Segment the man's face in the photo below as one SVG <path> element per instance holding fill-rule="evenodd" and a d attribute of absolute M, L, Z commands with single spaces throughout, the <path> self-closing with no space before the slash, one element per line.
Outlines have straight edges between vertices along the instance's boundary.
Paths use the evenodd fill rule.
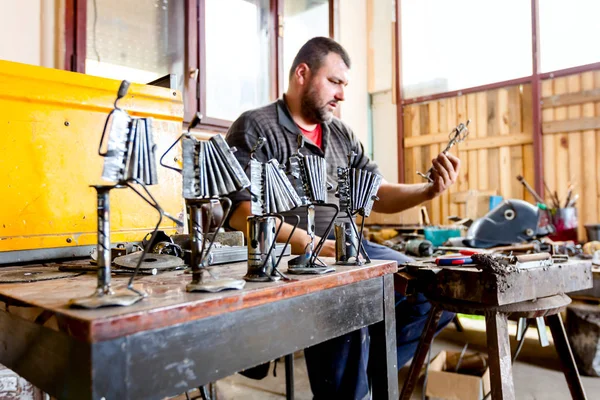
<path fill-rule="evenodd" d="M 345 87 L 348 83 L 349 69 L 339 55 L 335 53 L 329 53 L 320 68 L 315 71 L 310 71 L 301 100 L 301 109 L 304 117 L 312 122 L 317 123 L 327 122 L 331 120 L 339 102 L 344 100 L 344 91 Z"/>

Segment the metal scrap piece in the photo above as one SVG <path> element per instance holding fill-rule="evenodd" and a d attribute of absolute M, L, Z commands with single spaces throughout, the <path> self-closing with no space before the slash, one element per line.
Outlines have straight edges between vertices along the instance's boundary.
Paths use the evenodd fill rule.
<path fill-rule="evenodd" d="M 24 283 L 41 281 L 68 278 L 78 276 L 85 272 L 67 272 L 59 271 L 58 269 L 49 267 L 5 267 L 0 270 L 0 283 Z"/>
<path fill-rule="evenodd" d="M 470 257 L 475 263 L 477 269 L 484 271 L 493 273 L 498 275 L 505 276 L 509 274 L 517 271 L 516 265 L 504 264 L 500 262 L 498 258 L 492 255 L 488 254 L 475 254 Z"/>
<path fill-rule="evenodd" d="M 257 215 L 263 214 L 266 210 L 264 191 L 264 177 L 263 179 L 264 166 L 258 161 L 254 159 L 250 159 L 251 190 L 251 210 L 252 214 Z"/>
<path fill-rule="evenodd" d="M 127 143 L 129 134 L 131 127 L 131 117 L 124 111 L 116 108 L 111 114 L 111 123 L 107 143 L 107 151 L 104 160 L 102 178 L 109 181 L 116 182 L 122 181 L 123 177 L 125 158 L 127 150 Z"/>
<path fill-rule="evenodd" d="M 238 190 L 240 190 L 250 186 L 250 181 L 238 161 L 233 154 L 237 150 L 234 148 L 230 148 L 229 146 L 222 136 L 217 134 L 211 137 L 209 140 L 213 144 L 215 149 L 218 151 L 231 175 L 235 183 Z"/>
<path fill-rule="evenodd" d="M 150 179 L 147 184 L 152 185 L 158 184 L 158 174 L 156 162 L 156 146 L 153 135 L 152 124 L 153 119 L 149 117 L 150 118 L 144 118 L 146 133 L 148 140 L 149 153 Z"/>
<path fill-rule="evenodd" d="M 199 183 L 196 178 L 199 171 L 194 167 L 199 165 L 198 158 L 197 159 L 198 154 L 195 150 L 197 142 L 196 139 L 189 137 L 182 137 L 182 156 L 184 169 L 182 169 L 183 187 L 183 198 L 194 198 L 200 196 L 200 190 Z"/>
<path fill-rule="evenodd" d="M 145 255 L 144 259 L 140 265 L 140 269 L 152 269 L 163 270 L 174 269 L 183 265 L 184 265 L 184 261 L 180 258 L 171 255 L 150 253 Z M 143 252 L 138 251 L 127 255 L 115 258 L 114 263 L 115 264 L 124 268 L 136 268 L 139 259 Z"/>

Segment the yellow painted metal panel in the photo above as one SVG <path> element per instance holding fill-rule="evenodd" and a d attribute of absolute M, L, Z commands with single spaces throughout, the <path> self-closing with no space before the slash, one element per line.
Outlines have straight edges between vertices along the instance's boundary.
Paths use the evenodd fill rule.
<path fill-rule="evenodd" d="M 0 251 L 39 249 L 94 244 L 96 240 L 96 196 L 92 184 L 110 184 L 100 179 L 103 159 L 96 153 L 106 116 L 112 108 L 120 81 L 5 61 L 0 62 Z M 126 97 L 118 104 L 132 115 L 153 118 L 153 130 L 158 158 L 182 132 L 183 106 L 181 93 L 168 89 L 132 83 Z M 156 225 L 158 214 L 128 188 L 111 191 L 111 197 L 113 241 L 139 240 Z M 152 194 L 166 211 L 176 216 L 182 212 L 181 177 L 176 172 L 159 167 L 159 184 L 150 188 Z M 174 231 L 174 223 L 163 219 L 162 228 L 168 231 Z"/>

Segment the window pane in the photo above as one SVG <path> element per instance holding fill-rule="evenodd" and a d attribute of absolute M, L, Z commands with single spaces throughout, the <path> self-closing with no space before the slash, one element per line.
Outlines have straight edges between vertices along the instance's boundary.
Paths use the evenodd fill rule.
<path fill-rule="evenodd" d="M 289 83 L 288 76 L 295 56 L 302 45 L 312 37 L 321 36 L 329 37 L 329 0 L 286 0 L 284 7 L 283 57 L 284 91 L 286 91 Z"/>
<path fill-rule="evenodd" d="M 235 120 L 242 112 L 266 104 L 270 101 L 269 94 L 269 39 L 268 34 L 269 0 L 206 0 L 205 20 L 206 78 L 206 111 L 207 117 L 229 120 Z"/>
<path fill-rule="evenodd" d="M 456 90 L 532 75 L 531 34 L 531 10 L 529 1 L 517 0 L 453 0 L 403 0 L 401 4 L 402 46 L 401 66 L 404 98 L 409 98 Z"/>
<path fill-rule="evenodd" d="M 86 73 L 120 80 L 125 79 L 139 83 L 147 83 L 170 73 L 177 75 L 178 89 L 183 91 L 184 51 L 184 2 L 175 0 L 139 0 L 135 1 L 119 0 L 87 0 L 87 28 Z"/>
<path fill-rule="evenodd" d="M 600 25 L 597 20 L 600 13 L 600 2 L 596 0 L 544 0 L 539 2 L 540 38 L 540 71 L 547 72 L 592 63 L 600 61 L 600 47 L 596 43 L 600 35 Z"/>

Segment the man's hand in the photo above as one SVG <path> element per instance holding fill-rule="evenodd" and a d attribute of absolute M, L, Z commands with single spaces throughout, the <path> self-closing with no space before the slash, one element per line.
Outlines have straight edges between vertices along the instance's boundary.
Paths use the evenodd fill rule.
<path fill-rule="evenodd" d="M 433 183 L 430 183 L 429 192 L 432 199 L 438 196 L 451 186 L 457 179 L 460 168 L 460 160 L 456 157 L 449 153 L 444 154 L 440 153 L 436 158 L 432 160 L 433 168 L 431 176 Z"/>

